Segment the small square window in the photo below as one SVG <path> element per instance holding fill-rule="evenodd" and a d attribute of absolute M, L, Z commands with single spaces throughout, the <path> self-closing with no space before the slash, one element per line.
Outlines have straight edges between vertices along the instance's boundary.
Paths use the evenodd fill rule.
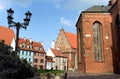
<path fill-rule="evenodd" d="M 29 58 L 29 63 L 31 60 L 31 58 Z"/>
<path fill-rule="evenodd" d="M 22 51 L 22 55 L 24 55 L 24 51 Z"/>
<path fill-rule="evenodd" d="M 31 56 L 31 52 L 29 52 L 30 57 Z"/>

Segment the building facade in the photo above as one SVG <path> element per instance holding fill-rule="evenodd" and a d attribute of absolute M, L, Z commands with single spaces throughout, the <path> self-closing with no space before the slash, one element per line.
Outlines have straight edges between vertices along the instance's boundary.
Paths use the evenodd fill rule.
<path fill-rule="evenodd" d="M 46 64 L 45 61 L 46 54 L 42 44 L 41 42 L 33 42 L 32 46 L 33 44 L 34 57 L 34 67 L 38 68 L 39 69 L 45 69 Z"/>
<path fill-rule="evenodd" d="M 32 41 L 32 39 L 20 38 L 19 39 L 18 44 L 19 50 L 19 54 L 18 52 L 19 57 L 27 60 L 28 62 L 29 63 L 36 68 L 41 69 L 45 69 L 45 57 L 46 55 L 42 44 L 39 42 Z"/>
<path fill-rule="evenodd" d="M 49 70 L 53 70 L 53 69 L 55 66 L 55 61 L 54 61 L 52 56 L 46 56 L 46 69 Z"/>
<path fill-rule="evenodd" d="M 77 68 L 77 35 L 69 32 L 65 32 L 64 29 L 60 29 L 60 33 L 58 35 L 57 39 L 55 43 L 55 47 L 56 49 L 60 49 L 64 55 L 65 56 L 67 57 L 68 61 L 68 70 L 76 70 Z"/>
<path fill-rule="evenodd" d="M 119 9 L 120 0 L 111 0 L 108 6 L 93 6 L 82 12 L 81 13 L 76 25 L 77 31 L 77 37 L 78 55 L 78 70 L 83 72 L 86 73 L 111 73 L 115 72 L 115 73 L 120 71 L 120 68 L 119 61 L 120 63 L 119 50 L 119 30 L 116 26 L 116 24 L 119 28 L 119 13 L 120 7 Z M 117 22 L 116 20 L 117 17 Z"/>
<path fill-rule="evenodd" d="M 52 48 L 51 48 L 47 51 L 46 56 L 51 56 L 53 61 L 55 62 L 52 66 L 52 62 L 51 64 L 51 68 L 53 68 L 55 70 L 63 70 L 67 71 L 67 66 L 68 62 L 67 61 L 67 57 L 64 56 L 61 50 L 56 49 Z"/>
<path fill-rule="evenodd" d="M 120 0 L 110 0 L 110 5 L 111 7 L 110 12 L 112 17 L 112 21 L 111 25 L 112 29 L 112 38 L 113 44 L 112 48 L 113 56 L 113 60 L 114 72 L 116 73 L 120 73 Z"/>
<path fill-rule="evenodd" d="M 34 64 L 34 60 L 33 62 L 34 57 L 34 53 L 32 47 L 32 41 L 31 43 L 29 39 L 27 39 L 19 38 L 18 44 L 19 50 L 18 54 L 21 59 L 26 59 L 29 64 L 30 62 L 31 66 L 35 66 L 32 64 Z"/>

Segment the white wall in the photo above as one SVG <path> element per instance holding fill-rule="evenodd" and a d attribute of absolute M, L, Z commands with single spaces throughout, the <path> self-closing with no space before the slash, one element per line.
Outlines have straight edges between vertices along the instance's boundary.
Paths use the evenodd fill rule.
<path fill-rule="evenodd" d="M 55 56 L 51 50 L 50 48 L 46 53 L 47 56 L 50 56 L 55 57 Z"/>
<path fill-rule="evenodd" d="M 46 69 L 50 70 L 53 66 L 53 69 L 55 67 L 55 63 L 53 62 L 46 62 Z"/>
<path fill-rule="evenodd" d="M 15 39 L 13 37 L 13 39 L 10 46 L 14 49 L 12 50 L 15 51 Z"/>

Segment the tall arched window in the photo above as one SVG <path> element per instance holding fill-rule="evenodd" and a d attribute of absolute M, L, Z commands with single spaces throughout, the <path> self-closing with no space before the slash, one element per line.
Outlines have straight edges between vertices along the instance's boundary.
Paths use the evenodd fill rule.
<path fill-rule="evenodd" d="M 103 59 L 102 54 L 102 36 L 101 27 L 101 23 L 97 22 L 96 22 L 94 23 L 93 24 L 93 31 L 94 45 L 94 57 L 96 61 L 101 61 Z"/>

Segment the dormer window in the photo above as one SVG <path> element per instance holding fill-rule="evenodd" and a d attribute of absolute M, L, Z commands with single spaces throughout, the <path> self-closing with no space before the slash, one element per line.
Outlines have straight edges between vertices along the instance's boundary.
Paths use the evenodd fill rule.
<path fill-rule="evenodd" d="M 39 49 L 38 45 L 36 48 L 35 46 L 35 50 L 39 50 Z"/>
<path fill-rule="evenodd" d="M 20 44 L 21 49 L 22 48 L 25 48 L 25 44 Z"/>
<path fill-rule="evenodd" d="M 31 49 L 32 49 L 32 45 L 28 45 L 28 48 Z"/>
<path fill-rule="evenodd" d="M 43 48 L 40 48 L 40 50 L 43 50 Z"/>

